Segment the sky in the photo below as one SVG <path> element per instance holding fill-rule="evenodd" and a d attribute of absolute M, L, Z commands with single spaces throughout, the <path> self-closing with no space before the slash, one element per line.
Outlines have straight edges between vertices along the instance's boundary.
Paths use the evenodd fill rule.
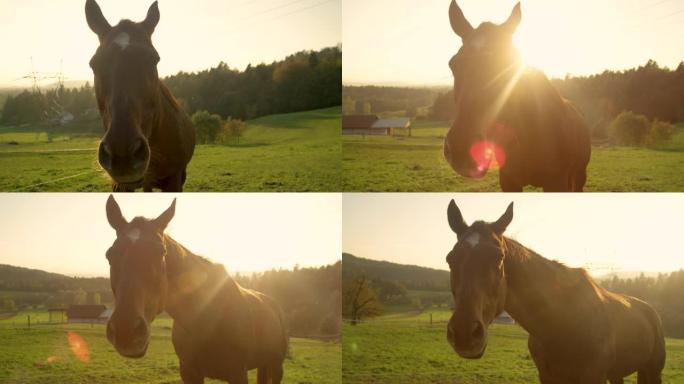
<path fill-rule="evenodd" d="M 176 214 L 165 231 L 191 251 L 223 264 L 231 272 L 256 272 L 277 268 L 291 269 L 295 266 L 319 266 L 333 263 L 340 259 L 341 229 L 341 198 L 340 194 L 310 193 L 231 193 L 203 194 L 117 194 L 116 198 L 127 221 L 137 216 L 155 218 L 171 205 L 173 197 L 177 197 Z M 108 276 L 109 269 L 105 253 L 117 236 L 106 220 L 105 206 L 109 193 L 38 193 L 0 194 L 0 250 L 0 264 L 8 264 L 76 276 Z"/>
<path fill-rule="evenodd" d="M 343 198 L 343 251 L 365 258 L 417 265 L 446 270 L 445 257 L 456 242 L 456 236 L 448 226 L 446 212 L 450 200 L 454 199 L 468 225 L 477 220 L 494 221 L 502 215 L 510 202 L 514 202 L 514 217 L 505 234 L 547 258 L 557 260 L 573 267 L 586 267 L 594 276 L 615 272 L 667 272 L 684 268 L 684 251 L 681 240 L 682 219 L 684 211 L 684 196 L 680 194 L 628 194 L 624 193 L 596 194 L 566 194 L 410 193 L 386 194 L 345 194 Z"/>
<path fill-rule="evenodd" d="M 153 42 L 162 59 L 157 67 L 161 76 L 174 74 L 181 70 L 192 71 L 207 69 L 223 61 L 233 68 L 242 70 L 249 64 L 269 63 L 301 50 L 311 50 L 339 44 L 341 40 L 341 0 L 204 0 L 182 1 L 159 0 L 160 21 L 153 35 Z M 32 82 L 15 80 L 31 71 L 31 56 L 36 72 L 60 72 L 60 65 L 68 80 L 92 80 L 92 73 L 88 63 L 98 45 L 98 37 L 87 27 L 84 8 L 85 0 L 0 0 L 0 39 L 3 54 L 0 63 L 0 87 L 28 86 Z M 124 18 L 139 22 L 144 19 L 152 0 L 97 0 L 104 15 L 112 26 Z"/>
<path fill-rule="evenodd" d="M 521 0 L 522 20 L 513 40 L 526 62 L 535 66 L 551 77 L 563 77 L 568 73 L 578 75 L 599 73 L 606 69 L 620 70 L 643 65 L 649 58 L 674 69 L 684 57 L 684 46 L 680 38 L 684 21 L 684 3 L 680 0 L 578 0 L 571 1 L 548 0 Z M 461 46 L 461 39 L 451 30 L 448 15 L 450 0 L 430 0 L 418 2 L 408 0 L 344 0 L 342 8 L 344 59 L 343 83 L 348 84 L 403 85 L 452 85 L 452 76 L 447 63 Z M 500 23 L 506 20 L 517 0 L 461 0 L 457 2 L 474 28 L 484 21 Z"/>

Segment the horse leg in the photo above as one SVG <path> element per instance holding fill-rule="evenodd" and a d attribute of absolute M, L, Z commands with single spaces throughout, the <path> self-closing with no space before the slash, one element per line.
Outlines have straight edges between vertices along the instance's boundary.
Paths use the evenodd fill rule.
<path fill-rule="evenodd" d="M 180 373 L 183 384 L 204 384 L 204 378 L 202 374 L 198 372 L 195 368 L 186 363 L 183 362 L 183 360 L 180 360 Z"/>
<path fill-rule="evenodd" d="M 112 183 L 112 191 L 115 192 L 135 192 L 135 189 L 130 187 L 124 186 L 117 184 Z"/>
<path fill-rule="evenodd" d="M 257 384 L 269 384 L 269 376 L 268 367 L 264 366 L 262 366 L 257 368 Z"/>
<path fill-rule="evenodd" d="M 662 384 L 661 371 L 651 366 L 649 366 L 642 369 L 637 372 L 637 384 Z"/>
<path fill-rule="evenodd" d="M 241 369 L 230 377 L 227 380 L 229 384 L 248 384 L 248 373 L 246 369 Z M 257 373 L 258 375 L 258 370 Z"/>
<path fill-rule="evenodd" d="M 568 173 L 564 172 L 557 177 L 553 179 L 546 183 L 543 187 L 544 192 L 568 192 L 573 191 L 572 180 Z"/>
<path fill-rule="evenodd" d="M 583 192 L 584 185 L 586 184 L 587 174 L 586 168 L 582 168 L 582 169 L 577 170 L 574 175 L 573 191 L 576 192 Z"/>
<path fill-rule="evenodd" d="M 179 172 L 165 179 L 160 182 L 162 192 L 182 192 L 183 185 L 182 182 L 182 174 L 183 173 Z"/>
<path fill-rule="evenodd" d="M 523 186 L 516 182 L 512 180 L 513 179 L 502 170 L 499 170 L 499 178 L 500 186 L 503 192 L 522 192 Z"/>
<path fill-rule="evenodd" d="M 272 381 L 271 384 L 281 384 L 281 382 L 283 378 L 284 373 L 282 363 L 277 363 L 272 366 L 270 370 L 271 376 Z"/>

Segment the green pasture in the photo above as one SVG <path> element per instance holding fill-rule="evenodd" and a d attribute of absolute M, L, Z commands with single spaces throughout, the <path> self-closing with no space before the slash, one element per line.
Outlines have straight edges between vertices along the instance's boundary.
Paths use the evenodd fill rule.
<path fill-rule="evenodd" d="M 457 175 L 443 158 L 442 143 L 448 128 L 445 123 L 420 121 L 413 124 L 412 137 L 407 137 L 400 131 L 395 137 L 379 136 L 343 135 L 342 187 L 344 191 L 380 191 L 425 192 L 464 191 L 468 192 L 483 191 L 499 192 L 498 171 L 491 171 L 483 180 L 470 180 Z M 594 145 L 588 169 L 588 178 L 585 191 L 684 191 L 684 124 L 680 124 L 672 142 L 662 149 L 657 149 L 604 146 Z M 529 188 L 525 191 L 533 191 L 537 189 Z"/>
<path fill-rule="evenodd" d="M 48 324 L 47 312 L 20 313 L 9 319 L 0 320 L 0 383 L 7 384 L 42 383 L 97 383 L 101 384 L 116 383 L 180 383 L 179 366 L 171 341 L 171 319 L 165 316 L 154 321 L 152 328 L 152 340 L 146 356 L 140 359 L 127 359 L 119 356 L 106 339 L 104 326 L 99 324 Z M 339 344 L 291 337 L 291 358 L 286 361 L 284 383 L 301 384 L 321 383 L 326 384 L 340 383 L 341 351 Z M 86 362 L 78 359 L 68 343 L 68 332 L 73 332 L 82 338 L 87 349 L 89 358 Z M 28 329 L 26 315 L 31 315 L 33 325 Z M 256 374 L 254 370 L 250 374 L 250 383 L 256 382 Z M 215 380 L 207 380 L 206 383 L 222 383 Z"/>
<path fill-rule="evenodd" d="M 239 144 L 227 145 L 198 145 L 188 168 L 188 177 L 185 187 L 185 191 L 340 191 L 341 185 L 340 107 L 296 113 L 269 116 L 247 121 L 247 129 Z M 101 132 L 99 119 L 71 126 L 54 128 L 43 126 L 0 126 L 0 191 L 111 191 L 109 179 L 96 162 L 96 152 Z"/>
<path fill-rule="evenodd" d="M 490 327 L 488 347 L 483 357 L 477 361 L 459 358 L 446 341 L 446 323 L 451 314 L 446 309 L 420 313 L 393 313 L 355 325 L 345 324 L 343 330 L 342 361 L 342 381 L 349 384 L 394 383 L 483 384 L 521 384 L 538 383 L 537 371 L 527 349 L 527 333 L 517 325 L 494 324 Z M 663 376 L 663 383 L 684 383 L 684 339 L 667 339 L 667 361 Z M 636 375 L 632 375 L 624 382 L 636 384 Z M 429 319 L 432 313 L 432 325 Z"/>

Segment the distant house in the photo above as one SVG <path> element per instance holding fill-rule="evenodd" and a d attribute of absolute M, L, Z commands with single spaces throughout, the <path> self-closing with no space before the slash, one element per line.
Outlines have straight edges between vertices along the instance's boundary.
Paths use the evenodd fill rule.
<path fill-rule="evenodd" d="M 110 316 L 111 318 L 112 310 L 107 308 L 103 305 L 71 305 L 66 311 L 67 320 L 71 323 L 106 323 Z"/>
<path fill-rule="evenodd" d="M 515 324 L 515 320 L 505 311 L 504 310 L 494 321 L 495 323 L 506 324 Z"/>
<path fill-rule="evenodd" d="M 396 128 L 408 129 L 408 136 L 410 136 L 410 130 L 411 122 L 409 118 L 388 118 L 386 119 L 380 118 L 376 115 L 343 115 L 342 120 L 342 134 L 349 134 L 374 135 L 382 135 L 393 136 Z"/>

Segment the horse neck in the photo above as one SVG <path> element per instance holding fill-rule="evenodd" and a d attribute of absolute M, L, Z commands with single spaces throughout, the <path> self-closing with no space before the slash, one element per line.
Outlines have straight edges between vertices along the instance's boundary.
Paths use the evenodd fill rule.
<path fill-rule="evenodd" d="M 546 259 L 511 239 L 504 238 L 504 245 L 506 252 L 504 267 L 507 285 L 505 309 L 517 322 L 531 334 L 541 338 L 547 335 L 552 337 L 560 332 L 569 331 L 576 325 L 573 314 L 582 313 L 585 308 L 596 304 L 596 299 L 600 299 L 601 290 L 591 281 L 583 270 L 569 268 L 557 262 Z"/>
<path fill-rule="evenodd" d="M 227 273 L 221 265 L 214 264 L 188 250 L 169 236 L 165 234 L 165 241 L 167 249 L 166 258 L 166 270 L 168 285 L 165 301 L 165 308 L 171 317 L 184 324 L 191 324 L 207 310 L 212 307 L 209 302 L 215 297 L 219 290 L 228 287 L 239 291 L 237 284 Z"/>
<path fill-rule="evenodd" d="M 177 119 L 177 114 L 180 109 L 180 107 L 177 101 L 163 82 L 159 78 L 158 83 L 158 89 L 159 107 L 155 110 L 154 125 L 154 130 L 161 129 L 169 125 L 169 121 Z"/>
<path fill-rule="evenodd" d="M 540 121 L 540 117 L 547 116 L 553 117 L 557 114 L 546 113 L 549 111 L 558 111 L 563 109 L 565 104 L 563 98 L 547 77 L 541 72 L 533 68 L 525 68 L 517 80 L 512 77 L 510 81 L 516 81 L 506 102 L 499 115 L 498 120 L 509 124 L 515 127 L 528 127 L 526 129 L 539 125 Z"/>

